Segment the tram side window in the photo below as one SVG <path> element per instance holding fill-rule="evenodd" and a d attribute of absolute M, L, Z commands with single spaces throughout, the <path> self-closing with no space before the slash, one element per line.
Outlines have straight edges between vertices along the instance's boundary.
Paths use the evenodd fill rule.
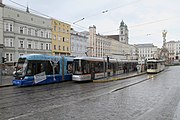
<path fill-rule="evenodd" d="M 59 62 L 58 62 L 55 67 L 55 74 L 59 74 L 60 70 L 60 66 Z"/>
<path fill-rule="evenodd" d="M 46 71 L 45 69 L 46 75 L 52 75 L 53 74 L 53 70 L 52 66 L 48 60 L 47 62 L 46 60 L 45 65 Z"/>
<path fill-rule="evenodd" d="M 103 64 L 103 62 L 95 62 L 95 71 L 96 73 L 100 73 L 103 72 L 103 67 L 104 69 Z"/>
<path fill-rule="evenodd" d="M 123 64 L 122 63 L 118 63 L 118 70 L 123 70 Z"/>
<path fill-rule="evenodd" d="M 88 61 L 82 61 L 82 70 L 83 74 L 89 74 L 90 72 L 90 66 Z"/>
<path fill-rule="evenodd" d="M 45 71 L 44 67 L 45 69 L 43 62 L 39 63 L 37 63 L 37 69 L 36 74 L 38 74 Z"/>
<path fill-rule="evenodd" d="M 36 64 L 34 63 L 30 63 L 32 62 L 28 63 L 27 71 L 26 75 L 29 76 L 31 76 L 35 74 L 35 69 L 36 71 L 35 67 L 36 69 Z"/>
<path fill-rule="evenodd" d="M 73 62 L 67 62 L 67 73 L 72 73 L 73 72 L 72 63 Z"/>

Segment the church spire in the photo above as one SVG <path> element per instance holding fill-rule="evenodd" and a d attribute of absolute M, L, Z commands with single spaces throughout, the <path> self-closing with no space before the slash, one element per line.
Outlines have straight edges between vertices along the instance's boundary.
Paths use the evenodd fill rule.
<path fill-rule="evenodd" d="M 120 27 L 123 27 L 124 25 L 124 21 L 122 20 L 120 24 Z"/>
<path fill-rule="evenodd" d="M 30 13 L 29 10 L 29 8 L 27 4 L 26 12 L 29 13 Z"/>

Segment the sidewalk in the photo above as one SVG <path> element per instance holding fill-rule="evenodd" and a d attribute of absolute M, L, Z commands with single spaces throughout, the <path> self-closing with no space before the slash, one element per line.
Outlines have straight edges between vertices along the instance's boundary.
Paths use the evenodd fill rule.
<path fill-rule="evenodd" d="M 9 75 L 3 75 L 2 78 L 2 80 L 0 80 L 0 87 L 3 87 L 12 86 L 12 84 L 13 76 Z M 0 77 L 1 77 L 1 76 L 0 75 Z"/>
<path fill-rule="evenodd" d="M 101 83 L 114 81 L 121 80 L 133 77 L 138 76 L 145 74 L 147 73 L 145 72 L 138 73 L 136 72 L 132 72 L 128 73 L 122 74 L 115 76 L 113 76 L 109 77 L 96 80 L 93 80 L 94 83 Z"/>

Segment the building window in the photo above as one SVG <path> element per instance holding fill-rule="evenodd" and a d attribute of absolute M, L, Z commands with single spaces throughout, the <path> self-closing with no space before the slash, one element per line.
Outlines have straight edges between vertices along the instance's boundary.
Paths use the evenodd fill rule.
<path fill-rule="evenodd" d="M 67 51 L 69 51 L 69 48 L 67 46 Z"/>
<path fill-rule="evenodd" d="M 46 32 L 46 38 L 48 38 L 48 32 Z"/>
<path fill-rule="evenodd" d="M 24 32 L 24 31 L 23 27 L 20 27 L 20 34 L 23 34 Z"/>
<path fill-rule="evenodd" d="M 60 40 L 60 36 L 58 36 L 58 40 Z"/>
<path fill-rule="evenodd" d="M 24 41 L 20 40 L 19 42 L 19 46 L 20 48 L 24 48 Z"/>
<path fill-rule="evenodd" d="M 13 47 L 13 39 L 9 39 L 10 45 L 10 47 Z"/>
<path fill-rule="evenodd" d="M 19 56 L 23 56 L 25 54 L 21 53 L 20 52 Z"/>
<path fill-rule="evenodd" d="M 32 49 L 32 46 L 31 41 L 28 41 L 28 46 L 27 47 L 28 49 Z"/>
<path fill-rule="evenodd" d="M 46 50 L 49 50 L 49 46 L 50 45 L 46 44 Z"/>
<path fill-rule="evenodd" d="M 35 30 L 33 28 L 31 31 L 31 35 L 34 36 L 35 36 Z"/>
<path fill-rule="evenodd" d="M 63 51 L 65 51 L 65 46 L 63 46 Z"/>
<path fill-rule="evenodd" d="M 54 50 L 56 50 L 56 45 L 54 45 Z"/>
<path fill-rule="evenodd" d="M 60 32 L 60 26 L 58 29 L 58 32 Z"/>
<path fill-rule="evenodd" d="M 31 35 L 31 28 L 28 28 L 28 35 Z"/>
<path fill-rule="evenodd" d="M 56 40 L 56 35 L 54 35 L 54 40 Z"/>
<path fill-rule="evenodd" d="M 43 43 L 41 43 L 41 50 L 43 50 Z"/>
<path fill-rule="evenodd" d="M 69 39 L 67 37 L 66 42 L 69 42 Z"/>
<path fill-rule="evenodd" d="M 35 32 L 35 36 L 38 36 L 38 33 L 36 29 Z"/>
<path fill-rule="evenodd" d="M 4 30 L 8 32 L 13 32 L 13 24 L 9 23 L 5 23 L 4 26 L 5 24 Z"/>
<path fill-rule="evenodd" d="M 4 43 L 6 47 L 13 47 L 14 46 L 13 43 L 13 38 L 5 38 L 5 43 Z"/>
<path fill-rule="evenodd" d="M 123 31 L 121 31 L 121 34 L 123 34 Z"/>
<path fill-rule="evenodd" d="M 8 63 L 9 59 L 9 53 L 7 53 L 6 56 L 6 60 Z"/>
<path fill-rule="evenodd" d="M 64 43 L 65 39 L 63 36 L 63 41 Z"/>
<path fill-rule="evenodd" d="M 7 63 L 8 62 L 12 62 L 13 60 L 13 54 L 11 53 L 6 53 L 5 55 Z"/>
<path fill-rule="evenodd" d="M 13 61 L 13 56 L 14 55 L 10 54 L 10 61 Z"/>
<path fill-rule="evenodd" d="M 56 31 L 56 26 L 54 26 L 54 31 Z"/>
<path fill-rule="evenodd" d="M 59 44 L 59 50 L 61 50 L 61 46 Z"/>
<path fill-rule="evenodd" d="M 43 31 L 41 31 L 41 37 L 45 36 L 44 35 Z"/>
<path fill-rule="evenodd" d="M 34 45 L 34 49 L 38 49 L 38 42 L 35 42 Z"/>
<path fill-rule="evenodd" d="M 9 31 L 9 27 L 7 22 L 5 25 L 5 31 Z"/>
<path fill-rule="evenodd" d="M 10 30 L 8 31 L 13 32 L 13 26 L 14 25 L 10 24 Z"/>

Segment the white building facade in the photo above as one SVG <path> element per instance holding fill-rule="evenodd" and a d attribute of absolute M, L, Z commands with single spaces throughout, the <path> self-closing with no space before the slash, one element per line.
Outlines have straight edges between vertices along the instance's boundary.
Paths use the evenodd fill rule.
<path fill-rule="evenodd" d="M 136 46 L 128 44 L 128 41 L 124 42 L 117 40 L 114 39 L 110 37 L 97 34 L 96 33 L 96 28 L 94 25 L 93 27 L 89 27 L 89 44 L 92 49 L 91 50 L 89 54 L 91 55 L 89 56 L 104 57 L 109 56 L 110 58 L 114 58 L 118 60 L 127 59 L 138 59 L 137 53 L 137 49 Z M 127 36 L 126 38 L 128 38 Z"/>
<path fill-rule="evenodd" d="M 0 16 L 3 24 L 2 30 L 3 30 L 3 38 L 0 39 L 0 43 L 3 43 L 4 47 L 3 49 L 3 53 L 7 63 L 16 62 L 17 62 L 19 56 L 26 54 L 36 54 L 34 53 L 43 54 L 51 54 L 51 42 L 52 44 L 51 37 L 52 29 L 51 25 L 51 21 L 50 19 L 39 16 L 29 13 L 29 11 L 25 12 L 5 5 L 5 6 L 1 8 L 1 15 L 3 16 Z M 1 35 L 2 33 L 2 32 L 0 32 Z"/>
<path fill-rule="evenodd" d="M 96 28 L 94 25 L 93 27 L 89 27 L 89 47 L 90 49 L 88 53 L 88 56 L 98 57 L 102 57 L 109 56 L 111 52 L 110 45 L 111 47 L 111 41 L 107 37 L 99 35 L 100 34 L 96 34 Z"/>
<path fill-rule="evenodd" d="M 85 33 L 81 32 L 76 32 L 78 31 L 71 30 L 71 56 L 80 57 L 87 56 L 88 48 L 88 43 L 89 45 L 88 38 L 88 37 Z"/>
<path fill-rule="evenodd" d="M 176 60 L 180 60 L 180 41 L 168 41 L 170 42 L 166 42 L 166 48 L 168 49 L 169 53 L 169 60 L 172 61 Z"/>
<path fill-rule="evenodd" d="M 158 47 L 153 45 L 154 44 L 137 44 L 136 46 L 138 50 L 138 54 L 140 59 L 143 59 L 154 58 L 156 53 L 158 52 Z"/>

